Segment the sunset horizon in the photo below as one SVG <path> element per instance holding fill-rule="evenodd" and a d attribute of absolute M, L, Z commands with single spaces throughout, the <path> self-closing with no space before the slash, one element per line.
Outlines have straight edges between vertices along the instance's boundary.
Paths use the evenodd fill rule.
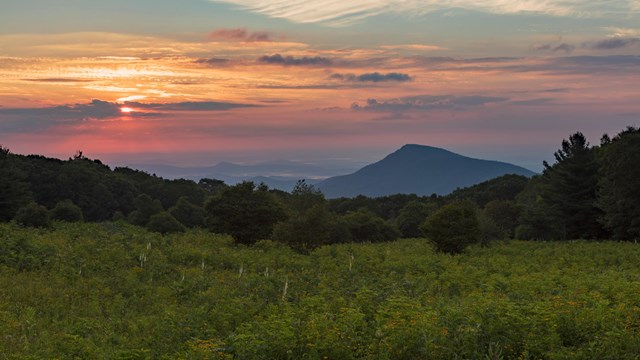
<path fill-rule="evenodd" d="M 471 157 L 503 161 L 541 172 L 543 160 L 551 160 L 562 139 L 579 130 L 595 145 L 605 133 L 612 135 L 629 126 L 637 126 L 640 118 L 640 26 L 640 2 L 619 0 L 602 3 L 575 1 L 474 2 L 459 0 L 443 5 L 435 1 L 389 1 L 362 0 L 345 3 L 324 0 L 283 2 L 263 0 L 189 1 L 59 1 L 28 0 L 4 4 L 0 19 L 0 143 L 14 152 L 68 158 L 78 150 L 112 165 L 145 164 L 204 166 L 224 161 L 254 163 L 272 160 L 288 160 L 354 168 L 371 163 L 408 143 L 440 147 Z"/>

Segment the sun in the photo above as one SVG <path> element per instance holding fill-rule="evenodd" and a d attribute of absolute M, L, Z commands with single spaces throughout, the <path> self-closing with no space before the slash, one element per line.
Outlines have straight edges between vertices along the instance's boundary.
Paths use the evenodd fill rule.
<path fill-rule="evenodd" d="M 120 110 L 122 113 L 130 113 L 134 111 L 134 109 L 129 107 L 124 107 L 120 108 Z"/>

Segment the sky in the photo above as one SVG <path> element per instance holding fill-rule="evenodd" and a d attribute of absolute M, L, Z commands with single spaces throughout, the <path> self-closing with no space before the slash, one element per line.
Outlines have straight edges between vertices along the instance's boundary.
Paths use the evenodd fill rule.
<path fill-rule="evenodd" d="M 581 130 L 595 146 L 603 133 L 613 134 L 640 121 L 640 0 L 438 0 L 222 0 L 0 0 L 0 144 L 13 152 L 67 158 L 80 149 L 87 156 L 115 165 L 148 163 L 199 167 L 225 161 L 249 163 L 282 159 L 340 167 L 359 166 L 376 161 L 407 143 L 442 147 L 471 157 L 506 161 L 540 172 L 543 160 L 552 160 L 563 139 Z"/>

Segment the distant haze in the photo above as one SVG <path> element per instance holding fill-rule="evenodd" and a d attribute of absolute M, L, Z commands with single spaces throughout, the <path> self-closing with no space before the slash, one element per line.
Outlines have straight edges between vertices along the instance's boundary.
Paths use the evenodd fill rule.
<path fill-rule="evenodd" d="M 305 179 L 308 183 L 317 185 L 328 197 L 351 197 L 359 195 L 374 196 L 381 196 L 399 193 L 414 193 L 420 195 L 429 195 L 433 193 L 444 195 L 459 187 L 466 187 L 505 174 L 514 174 L 532 176 L 534 172 L 516 165 L 495 161 L 470 158 L 439 148 L 429 146 L 410 144 L 403 147 L 379 160 L 360 168 L 338 167 L 326 167 L 314 164 L 285 160 L 248 164 L 221 162 L 213 166 L 199 167 L 183 167 L 155 164 L 132 164 L 128 166 L 170 179 L 184 178 L 196 181 L 202 178 L 214 178 L 233 184 L 247 180 L 258 183 L 263 182 L 272 188 L 290 191 L 298 180 Z"/>

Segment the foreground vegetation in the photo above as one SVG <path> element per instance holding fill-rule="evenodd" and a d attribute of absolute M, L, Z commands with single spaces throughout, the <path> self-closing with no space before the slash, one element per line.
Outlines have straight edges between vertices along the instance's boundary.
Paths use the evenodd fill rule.
<path fill-rule="evenodd" d="M 304 256 L 278 243 L 262 240 L 252 246 L 235 245 L 229 237 L 196 230 L 165 236 L 120 222 L 99 224 L 53 223 L 54 230 L 28 229 L 9 223 L 0 225 L 0 359 L 28 358 L 191 359 L 356 359 L 464 359 L 637 359 L 640 352 L 640 246 L 634 243 L 596 242 L 521 242 L 495 243 L 489 247 L 472 246 L 455 256 L 435 252 L 429 242 L 421 238 L 374 244 L 340 244 L 321 247 Z"/>

